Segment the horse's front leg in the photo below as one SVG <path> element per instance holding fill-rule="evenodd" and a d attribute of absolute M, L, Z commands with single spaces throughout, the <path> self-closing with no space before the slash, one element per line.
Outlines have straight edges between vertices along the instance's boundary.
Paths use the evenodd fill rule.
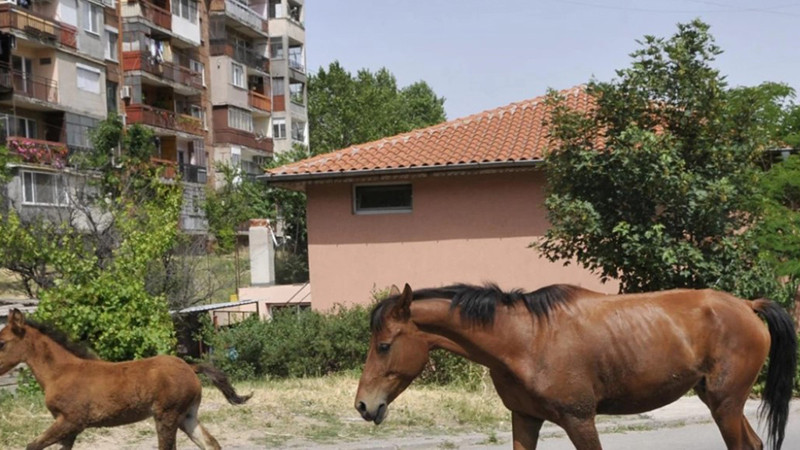
<path fill-rule="evenodd" d="M 520 413 L 512 411 L 512 424 L 513 446 L 513 450 L 531 450 L 536 449 L 540 430 L 543 424 L 543 420 L 539 419 Z"/>
<path fill-rule="evenodd" d="M 603 450 L 600 442 L 598 433 L 595 426 L 595 417 L 581 418 L 569 416 L 563 419 L 559 424 L 567 433 L 570 440 L 577 450 Z"/>
<path fill-rule="evenodd" d="M 26 450 L 40 450 L 45 448 L 58 442 L 66 441 L 70 441 L 74 442 L 74 438 L 82 431 L 82 428 L 68 421 L 62 416 L 58 416 L 53 424 L 43 433 L 26 446 Z"/>

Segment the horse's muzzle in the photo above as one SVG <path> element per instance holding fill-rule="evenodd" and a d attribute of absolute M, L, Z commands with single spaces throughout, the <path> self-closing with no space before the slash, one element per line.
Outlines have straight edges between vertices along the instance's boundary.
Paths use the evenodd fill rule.
<path fill-rule="evenodd" d="M 388 409 L 386 403 L 380 403 L 377 409 L 372 412 L 362 400 L 356 403 L 356 408 L 364 419 L 367 421 L 371 421 L 378 425 L 383 422 L 386 417 Z"/>

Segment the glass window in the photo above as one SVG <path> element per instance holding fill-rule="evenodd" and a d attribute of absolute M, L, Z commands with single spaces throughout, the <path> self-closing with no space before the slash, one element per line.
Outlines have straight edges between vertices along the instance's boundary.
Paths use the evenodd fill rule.
<path fill-rule="evenodd" d="M 281 38 L 277 38 L 279 39 L 274 39 L 270 41 L 270 48 L 271 58 L 276 59 L 280 59 L 284 58 L 284 51 L 283 42 Z"/>
<path fill-rule="evenodd" d="M 388 185 L 369 185 L 355 186 L 354 191 L 354 213 L 377 213 L 408 212 L 412 212 L 412 188 L 411 184 L 390 184 Z"/>
<path fill-rule="evenodd" d="M 304 143 L 305 141 L 305 122 L 297 120 L 292 120 L 292 126 L 291 124 L 292 132 L 292 139 L 299 142 Z"/>
<path fill-rule="evenodd" d="M 245 82 L 244 69 L 243 65 L 231 62 L 232 72 L 232 84 L 237 87 L 246 88 Z"/>
<path fill-rule="evenodd" d="M 61 176 L 55 174 L 36 172 L 26 172 L 23 172 L 23 203 L 31 204 L 54 205 L 64 205 L 67 203 L 66 192 Z"/>
<path fill-rule="evenodd" d="M 84 26 L 85 30 L 91 33 L 95 34 L 99 34 L 99 23 L 102 12 L 100 7 L 91 3 L 86 3 L 84 18 Z"/>
<path fill-rule="evenodd" d="M 81 65 L 76 66 L 77 78 L 77 87 L 82 90 L 97 94 L 100 94 L 100 81 L 101 75 L 99 70 Z"/>
<path fill-rule="evenodd" d="M 106 42 L 107 42 L 105 54 L 105 58 L 110 60 L 117 61 L 118 59 L 117 55 L 118 39 L 118 34 L 109 30 L 106 30 Z"/>
<path fill-rule="evenodd" d="M 273 139 L 286 139 L 286 120 L 283 118 L 275 118 L 272 120 L 273 124 Z"/>
<path fill-rule="evenodd" d="M 253 121 L 251 112 L 240 108 L 232 107 L 228 107 L 228 126 L 237 129 L 249 132 L 253 132 Z"/>
<path fill-rule="evenodd" d="M 172 0 L 172 14 L 190 21 L 192 24 L 197 23 L 198 17 L 197 2 L 190 0 Z"/>

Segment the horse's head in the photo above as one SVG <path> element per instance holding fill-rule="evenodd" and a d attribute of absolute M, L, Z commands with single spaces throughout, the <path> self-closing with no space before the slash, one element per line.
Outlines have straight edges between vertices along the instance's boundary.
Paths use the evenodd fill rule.
<path fill-rule="evenodd" d="M 413 294 L 411 289 L 407 283 L 402 293 L 393 285 L 391 295 L 373 314 L 380 314 L 380 317 L 373 317 L 372 332 L 369 350 L 356 395 L 355 406 L 364 419 L 379 424 L 385 419 L 388 406 L 423 370 L 429 358 L 429 345 L 417 327 L 411 320 L 410 308 Z"/>
<path fill-rule="evenodd" d="M 19 310 L 15 308 L 11 312 L 8 318 L 8 323 L 0 332 L 0 375 L 4 374 L 23 361 L 26 355 L 26 345 L 23 339 L 26 333 L 26 323 L 23 315 Z"/>

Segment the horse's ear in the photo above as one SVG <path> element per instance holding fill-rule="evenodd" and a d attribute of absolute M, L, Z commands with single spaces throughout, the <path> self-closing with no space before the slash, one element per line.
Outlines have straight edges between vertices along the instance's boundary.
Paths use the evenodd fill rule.
<path fill-rule="evenodd" d="M 397 301 L 392 311 L 393 316 L 397 319 L 403 321 L 409 320 L 411 314 L 410 309 L 411 302 L 413 298 L 413 292 L 408 284 L 406 282 L 403 292 L 399 294 Z"/>
<path fill-rule="evenodd" d="M 12 332 L 17 335 L 20 336 L 24 335 L 25 329 L 25 320 L 24 316 L 22 312 L 15 307 L 11 312 L 9 316 L 9 323 L 11 327 Z"/>
<path fill-rule="evenodd" d="M 400 295 L 400 291 L 398 287 L 397 286 L 393 284 L 390 289 L 389 294 L 391 296 L 396 296 Z"/>

